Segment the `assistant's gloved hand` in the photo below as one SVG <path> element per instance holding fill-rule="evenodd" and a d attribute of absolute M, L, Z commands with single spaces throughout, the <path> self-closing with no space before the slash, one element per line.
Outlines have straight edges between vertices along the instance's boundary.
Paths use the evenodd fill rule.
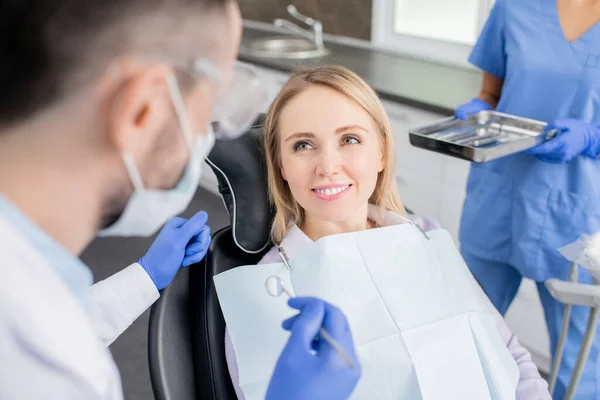
<path fill-rule="evenodd" d="M 569 161 L 577 156 L 583 155 L 596 160 L 600 154 L 600 130 L 598 126 L 576 119 L 559 119 L 547 125 L 544 131 L 558 129 L 559 133 L 552 139 L 526 151 L 527 154 L 537 155 L 540 160 L 553 163 L 564 163 Z"/>
<path fill-rule="evenodd" d="M 484 101 L 478 98 L 475 98 L 467 103 L 460 105 L 455 111 L 455 115 L 458 119 L 462 120 L 466 120 L 470 115 L 482 111 L 487 110 L 491 110 L 491 106 Z"/>
<path fill-rule="evenodd" d="M 159 291 L 170 284 L 181 266 L 188 266 L 202 260 L 206 254 L 211 240 L 210 229 L 206 224 L 208 217 L 207 212 L 201 211 L 188 220 L 178 217 L 174 217 L 167 222 L 146 254 L 138 262 L 148 274 Z"/>
<path fill-rule="evenodd" d="M 291 331 L 290 337 L 277 363 L 267 391 L 266 400 L 338 400 L 347 399 L 353 391 L 361 375 L 361 370 L 355 352 L 353 341 L 346 318 L 340 310 L 319 299 L 311 297 L 297 297 L 289 300 L 288 304 L 293 308 L 300 310 L 299 314 L 283 322 L 284 329 Z M 355 368 L 350 368 L 339 354 L 324 340 L 315 341 L 318 337 L 321 326 L 325 327 L 352 359 L 355 364 Z"/>

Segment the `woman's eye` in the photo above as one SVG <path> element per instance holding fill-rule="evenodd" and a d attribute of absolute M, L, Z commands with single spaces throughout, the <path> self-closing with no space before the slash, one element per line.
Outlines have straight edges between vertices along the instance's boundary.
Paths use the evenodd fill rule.
<path fill-rule="evenodd" d="M 307 150 L 312 148 L 312 147 L 308 142 L 304 141 L 300 141 L 295 143 L 293 148 L 295 152 L 298 151 Z"/>
<path fill-rule="evenodd" d="M 346 136 L 342 138 L 342 144 L 345 145 L 359 144 L 360 142 L 360 141 L 357 137 L 353 136 Z"/>

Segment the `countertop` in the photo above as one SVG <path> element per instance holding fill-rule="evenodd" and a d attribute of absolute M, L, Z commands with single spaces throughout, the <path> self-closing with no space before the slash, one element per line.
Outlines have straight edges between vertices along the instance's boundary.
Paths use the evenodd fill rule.
<path fill-rule="evenodd" d="M 244 24 L 243 35 L 239 60 L 286 72 L 302 67 L 334 64 L 348 67 L 359 75 L 372 87 L 377 91 L 381 98 L 450 116 L 456 107 L 476 96 L 479 92 L 481 81 L 481 75 L 478 71 L 430 62 L 379 50 L 342 44 L 325 40 L 326 46 L 332 50 L 331 54 L 323 57 L 302 60 L 252 57 L 244 53 L 245 44 L 255 39 L 271 36 L 281 36 L 281 33 L 255 27 Z"/>

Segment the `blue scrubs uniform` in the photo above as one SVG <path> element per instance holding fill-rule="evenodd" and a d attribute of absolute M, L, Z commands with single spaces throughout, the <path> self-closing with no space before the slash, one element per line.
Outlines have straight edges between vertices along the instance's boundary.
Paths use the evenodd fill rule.
<path fill-rule="evenodd" d="M 536 281 L 544 309 L 553 352 L 560 333 L 563 305 L 554 301 L 542 283 L 553 276 L 565 280 L 570 264 L 557 252 L 558 248 L 574 241 L 582 234 L 592 234 L 600 231 L 600 161 L 580 156 L 565 164 L 553 164 L 540 161 L 534 156 L 520 153 L 480 165 L 473 164 L 470 171 L 460 230 L 461 251 L 473 273 L 500 312 L 504 314 L 517 292 L 523 275 Z M 479 39 L 469 58 L 472 64 L 504 80 L 498 111 L 549 122 L 558 118 L 573 118 L 600 124 L 600 23 L 595 25 L 574 42 L 569 43 L 562 30 L 555 0 L 497 0 Z M 569 335 L 554 398 L 563 398 L 578 353 L 589 312 L 588 307 L 574 307 Z M 599 332 L 577 393 L 577 399 L 600 399 L 598 356 L 600 337 Z M 592 282 L 589 274 L 580 268 L 581 282 Z"/>

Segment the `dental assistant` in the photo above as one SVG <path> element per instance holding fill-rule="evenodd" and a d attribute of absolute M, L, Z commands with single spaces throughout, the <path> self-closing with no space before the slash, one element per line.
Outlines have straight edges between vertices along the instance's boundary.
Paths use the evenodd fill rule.
<path fill-rule="evenodd" d="M 460 229 L 461 252 L 474 275 L 497 309 L 504 315 L 515 296 L 523 277 L 536 281 L 551 341 L 551 351 L 555 349 L 560 332 L 563 314 L 563 305 L 555 301 L 542 283 L 549 278 L 566 279 L 570 263 L 558 253 L 557 248 L 574 241 L 582 234 L 592 234 L 600 230 L 600 79 L 600 0 L 497 0 L 468 61 L 483 70 L 483 81 L 480 96 L 456 109 L 456 116 L 465 119 L 470 113 L 492 109 L 506 113 L 548 122 L 548 129 L 558 128 L 560 132 L 555 138 L 528 151 L 483 164 L 471 166 Z M 574 366 L 586 326 L 589 311 L 588 307 L 573 307 L 569 334 L 554 396 L 555 400 L 563 397 Z M 600 370 L 599 346 L 600 335 L 597 336 L 576 395 L 576 399 L 600 399 Z M 591 276 L 580 268 L 580 281 L 591 282 Z"/>
<path fill-rule="evenodd" d="M 107 346 L 159 297 L 159 291 L 168 285 L 180 268 L 199 262 L 205 255 L 210 239 L 206 213 L 200 212 L 188 220 L 173 216 L 186 209 L 198 185 L 203 160 L 216 138 L 230 138 L 244 131 L 262 106 L 263 90 L 251 69 L 235 64 L 241 32 L 239 10 L 235 0 L 65 0 L 52 4 L 39 0 L 0 0 L 0 26 L 6 34 L 0 35 L 0 288 L 0 399 L 123 399 L 120 377 Z M 289 305 L 300 310 L 300 316 L 284 325 L 292 333 L 275 372 L 271 392 L 276 399 L 281 385 L 301 385 L 312 392 L 297 391 L 299 400 L 336 394 L 325 398 L 347 398 L 361 374 L 340 368 L 328 353 L 314 358 L 308 346 L 332 313 L 327 304 L 317 299 L 297 299 Z M 77 257 L 96 236 L 149 236 L 165 225 L 145 256 L 117 274 L 95 285 L 89 269 Z M 343 314 L 335 316 L 336 338 L 350 352 L 353 346 Z M 219 121 L 219 132 L 211 130 L 211 121 Z"/>

